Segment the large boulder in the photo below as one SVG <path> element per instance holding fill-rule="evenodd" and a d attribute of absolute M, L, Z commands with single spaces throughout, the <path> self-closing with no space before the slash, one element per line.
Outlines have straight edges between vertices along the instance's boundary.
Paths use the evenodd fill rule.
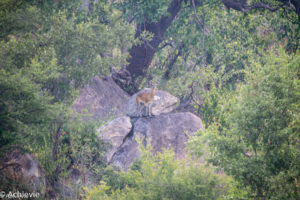
<path fill-rule="evenodd" d="M 99 128 L 98 133 L 99 131 L 99 137 L 100 137 L 107 143 L 111 144 L 106 154 L 106 158 L 107 162 L 110 162 L 112 157 L 114 154 L 120 147 L 123 143 L 125 139 L 130 132 L 132 128 L 132 125 L 130 121 L 130 118 L 126 116 L 118 118 L 117 118 L 103 126 Z"/>
<path fill-rule="evenodd" d="M 22 154 L 21 150 L 17 148 L 6 154 L 6 155 L 0 162 L 0 178 L 1 176 L 0 185 L 0 191 L 7 193 L 10 191 L 18 191 L 27 193 L 31 193 L 38 199 L 79 199 L 79 193 L 81 186 L 87 187 L 99 184 L 99 176 L 94 174 L 89 171 L 81 172 L 77 168 L 72 168 L 71 172 L 68 176 L 55 181 L 48 179 L 45 173 L 40 166 L 34 155 L 28 153 Z"/>
<path fill-rule="evenodd" d="M 154 117 L 146 118 L 140 118 L 134 123 L 133 134 L 128 136 L 118 150 L 112 158 L 111 162 L 115 165 L 126 171 L 134 160 L 140 156 L 138 145 L 135 139 L 136 137 L 143 138 L 144 136 L 144 143 L 145 145 L 150 142 L 153 148 L 153 153 L 160 151 L 164 148 L 174 149 L 176 159 L 177 158 L 184 158 L 186 155 L 185 146 L 188 139 L 188 135 L 193 135 L 196 131 L 204 129 L 200 118 L 191 113 L 187 112 L 185 113 L 175 113 L 162 115 Z"/>
<path fill-rule="evenodd" d="M 129 95 L 125 92 L 113 81 L 111 77 L 106 77 L 101 79 L 98 77 L 94 77 L 87 86 L 86 86 L 81 90 L 79 98 L 76 100 L 72 106 L 72 109 L 77 113 L 81 114 L 87 112 L 91 115 L 84 118 L 85 121 L 92 120 L 100 121 L 105 120 L 111 116 L 118 117 L 125 115 L 125 106 L 124 102 L 127 102 L 129 99 Z"/>
<path fill-rule="evenodd" d="M 178 100 L 179 99 L 172 95 L 167 92 L 158 90 L 155 94 L 154 99 L 154 101 L 152 107 L 152 114 L 157 116 L 164 113 L 168 113 L 174 110 L 176 107 Z M 141 93 L 150 92 L 150 88 L 146 88 L 135 94 L 130 98 L 126 106 L 126 115 L 132 117 L 139 117 L 139 115 L 136 102 L 136 96 Z M 143 111 L 142 115 L 145 116 L 146 114 L 146 109 L 143 109 Z"/>
<path fill-rule="evenodd" d="M 4 191 L 8 189 L 13 190 L 26 190 L 33 193 L 37 193 L 41 197 L 46 193 L 45 189 L 47 185 L 47 181 L 45 177 L 45 173 L 42 170 L 38 162 L 34 156 L 28 153 L 24 154 L 21 153 L 20 149 L 14 149 L 14 150 L 6 154 L 5 158 L 0 162 L 0 168 L 3 173 L 4 171 L 4 176 L 1 181 L 0 187 L 0 191 Z"/>

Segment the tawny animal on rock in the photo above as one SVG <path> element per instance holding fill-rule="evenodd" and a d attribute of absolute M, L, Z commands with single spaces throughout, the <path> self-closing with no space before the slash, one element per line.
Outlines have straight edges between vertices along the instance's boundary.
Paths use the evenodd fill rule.
<path fill-rule="evenodd" d="M 155 86 L 148 92 L 144 92 L 137 95 L 136 98 L 137 109 L 140 117 L 142 116 L 142 103 L 146 108 L 146 115 L 151 116 L 152 114 L 152 105 L 154 101 L 154 99 L 155 93 L 157 89 Z"/>

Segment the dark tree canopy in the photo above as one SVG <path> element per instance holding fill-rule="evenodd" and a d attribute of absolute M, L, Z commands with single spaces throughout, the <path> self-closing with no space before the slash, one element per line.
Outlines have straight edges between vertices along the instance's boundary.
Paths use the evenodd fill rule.
<path fill-rule="evenodd" d="M 248 5 L 247 0 L 232 0 L 212 1 L 211 2 L 207 1 L 202 2 L 197 0 L 174 0 L 169 3 L 166 12 L 160 15 L 151 18 L 148 16 L 141 16 L 141 14 L 136 14 L 140 8 L 149 6 L 149 10 L 156 12 L 157 11 L 145 2 L 137 4 L 133 1 L 129 3 L 121 3 L 121 5 L 127 7 L 126 12 L 131 12 L 130 20 L 137 20 L 136 29 L 136 33 L 135 37 L 138 38 L 145 30 L 153 34 L 153 38 L 149 41 L 144 41 L 141 45 L 133 46 L 130 50 L 130 55 L 126 69 L 130 74 L 130 78 L 125 85 L 121 79 L 128 79 L 128 76 L 124 78 L 124 74 L 128 75 L 128 73 L 124 73 L 124 69 L 116 76 L 115 80 L 120 86 L 131 94 L 137 91 L 139 86 L 146 74 L 154 56 L 157 51 L 159 46 L 165 39 L 164 37 L 165 33 L 172 23 L 173 21 L 180 11 L 183 5 L 190 8 L 192 13 L 196 6 L 200 7 L 206 4 L 213 6 L 213 4 L 219 4 L 223 3 L 228 9 L 232 9 L 246 13 L 259 9 L 266 10 L 273 12 L 280 10 L 284 13 L 287 18 L 291 18 L 290 13 L 294 13 L 298 16 L 298 20 L 294 23 L 300 23 L 300 2 L 297 0 L 283 0 L 261 1 L 254 1 L 249 4 Z M 128 4 L 133 7 L 137 7 L 137 10 L 131 10 L 128 5 Z M 198 17 L 197 22 L 204 28 L 202 23 Z M 179 17 L 186 17 L 184 14 Z M 135 18 L 135 14 L 140 17 Z"/>

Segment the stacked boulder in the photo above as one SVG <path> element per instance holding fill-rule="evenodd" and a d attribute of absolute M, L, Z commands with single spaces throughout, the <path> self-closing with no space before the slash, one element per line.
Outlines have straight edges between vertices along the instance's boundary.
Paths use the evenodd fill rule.
<path fill-rule="evenodd" d="M 199 130 L 203 130 L 203 127 L 201 119 L 195 115 L 189 112 L 172 112 L 177 108 L 178 99 L 167 92 L 158 90 L 155 94 L 152 106 L 152 116 L 147 116 L 146 109 L 142 109 L 142 113 L 141 118 L 136 102 L 136 96 L 141 93 L 150 92 L 150 89 L 145 89 L 130 97 L 126 105 L 126 115 L 115 119 L 100 127 L 98 131 L 101 138 L 112 146 L 106 154 L 107 163 L 111 163 L 123 170 L 127 171 L 133 161 L 141 156 L 136 138 L 143 138 L 143 144 L 146 145 L 151 142 L 153 153 L 157 152 L 161 152 L 163 148 L 173 149 L 176 158 L 184 158 L 186 154 L 185 148 L 189 135 L 192 135 Z"/>

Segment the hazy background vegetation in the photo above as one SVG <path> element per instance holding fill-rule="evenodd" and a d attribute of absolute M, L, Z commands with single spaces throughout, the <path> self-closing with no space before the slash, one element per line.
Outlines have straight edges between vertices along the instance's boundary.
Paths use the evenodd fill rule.
<path fill-rule="evenodd" d="M 68 176 L 71 168 L 93 171 L 101 176 L 101 183 L 93 188 L 82 188 L 79 192 L 82 198 L 95 199 L 300 199 L 300 126 L 299 121 L 300 77 L 299 32 L 299 1 L 269 0 L 258 0 L 248 1 L 249 5 L 266 5 L 258 7 L 235 7 L 228 3 L 245 3 L 241 0 L 223 1 L 218 0 L 208 1 L 145 0 L 111 1 L 107 0 L 89 1 L 53 0 L 46 1 L 34 0 L 0 0 L 0 157 L 17 147 L 36 156 L 49 179 L 54 181 Z M 102 156 L 105 150 L 95 131 L 103 122 L 83 123 L 79 116 L 73 116 L 70 107 L 78 95 L 78 91 L 94 76 L 104 77 L 110 74 L 111 67 L 131 72 L 132 78 L 128 85 L 119 85 L 131 94 L 144 87 L 149 85 L 149 77 L 159 83 L 158 89 L 169 91 L 183 102 L 190 100 L 207 129 L 190 138 L 188 147 L 194 157 L 205 155 L 207 166 L 200 165 L 194 160 L 174 161 L 172 150 L 154 156 L 150 154 L 151 147 L 141 148 L 142 156 L 127 173 L 117 171 L 103 162 Z M 150 57 L 139 56 L 133 53 L 143 47 L 152 52 Z M 0 170 L 1 179 L 8 191 L 12 186 Z M 144 65 L 137 69 L 136 63 Z M 162 32 L 156 33 L 158 26 Z"/>

